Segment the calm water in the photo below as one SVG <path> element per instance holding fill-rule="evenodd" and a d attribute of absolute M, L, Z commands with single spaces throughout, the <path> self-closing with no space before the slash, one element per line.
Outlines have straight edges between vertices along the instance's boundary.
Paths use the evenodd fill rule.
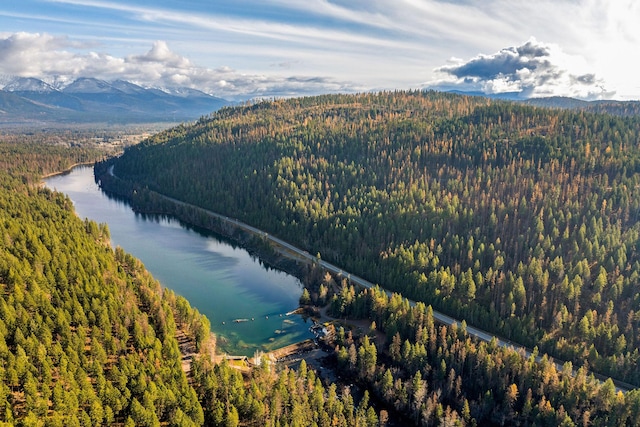
<path fill-rule="evenodd" d="M 267 351 L 309 338 L 308 325 L 299 315 L 285 315 L 297 308 L 302 286 L 298 279 L 285 273 L 265 267 L 258 259 L 252 257 L 244 250 L 233 246 L 221 237 L 187 228 L 177 220 L 135 214 L 127 203 L 112 199 L 105 195 L 94 182 L 93 171 L 91 167 L 78 167 L 68 174 L 45 179 L 47 187 L 67 194 L 71 198 L 80 217 L 108 224 L 113 245 L 121 247 L 141 260 L 147 269 L 166 287 L 187 298 L 191 305 L 207 316 L 218 339 L 218 351 L 232 354 L 251 355 L 258 349 Z M 247 322 L 235 323 L 234 319 L 248 319 Z"/>

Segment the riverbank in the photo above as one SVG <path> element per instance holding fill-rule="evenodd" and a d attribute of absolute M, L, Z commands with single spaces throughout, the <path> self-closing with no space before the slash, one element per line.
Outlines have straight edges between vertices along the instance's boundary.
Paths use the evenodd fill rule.
<path fill-rule="evenodd" d="M 174 217 L 136 214 L 122 198 L 114 199 L 98 188 L 92 168 L 78 167 L 70 174 L 57 176 L 46 180 L 47 187 L 66 194 L 72 201 L 78 216 L 108 225 L 112 247 L 120 247 L 140 260 L 163 286 L 186 298 L 190 303 L 209 319 L 211 330 L 218 338 L 217 343 L 218 351 L 223 353 L 253 356 L 255 350 L 269 351 L 312 337 L 308 330 L 310 323 L 299 316 L 285 316 L 298 307 L 302 286 L 296 275 L 287 274 L 282 271 L 294 271 L 298 268 L 304 269 L 304 265 L 296 266 L 294 262 L 284 259 L 283 255 L 275 253 L 266 261 L 255 250 L 247 251 L 239 241 L 180 221 Z M 279 268 L 274 267 L 277 257 L 294 267 L 288 269 L 278 262 Z M 237 323 L 232 320 L 246 318 L 250 321 Z M 244 241 L 249 241 L 255 237 L 244 235 Z M 265 242 L 256 241 L 259 246 Z"/>
<path fill-rule="evenodd" d="M 77 167 L 82 166 L 91 166 L 95 165 L 96 161 L 92 161 L 88 162 L 81 162 L 73 164 L 66 169 L 62 171 L 53 172 L 48 174 L 43 175 L 41 178 L 41 185 L 43 185 L 43 181 L 46 179 L 56 176 L 67 174 Z"/>
<path fill-rule="evenodd" d="M 130 204 L 136 213 L 151 215 L 164 215 L 174 217 L 190 226 L 213 232 L 227 238 L 269 266 L 289 274 L 299 279 L 303 283 L 309 271 L 309 267 L 313 261 L 313 257 L 265 232 L 240 221 L 162 194 L 122 179 L 115 175 L 109 161 L 95 164 L 94 171 L 96 180 L 103 191 L 111 196 L 125 200 Z"/>
<path fill-rule="evenodd" d="M 114 174 L 110 166 L 106 164 L 96 168 L 96 178 L 102 182 L 101 188 L 109 194 L 115 187 L 117 196 L 121 197 L 133 204 L 136 212 L 152 215 L 171 215 L 190 225 L 202 228 L 225 236 L 270 266 L 296 277 L 303 283 L 306 283 L 313 268 L 326 269 L 325 262 L 261 230 L 237 220 L 181 201 L 145 188 L 139 188 L 122 180 Z M 326 307 L 319 309 L 309 317 L 319 324 L 336 323 L 357 335 L 370 333 L 379 345 L 383 345 L 386 337 L 380 331 L 371 331 L 371 322 L 364 320 L 335 319 L 328 315 Z M 265 353 L 272 362 L 284 359 L 292 352 L 305 359 L 311 364 L 320 355 L 312 352 L 313 348 L 308 345 L 308 341 L 302 341 Z M 237 367 L 244 370 L 244 363 L 250 359 L 243 356 L 217 355 L 215 360 L 219 361 L 225 358 L 236 362 Z M 351 279 L 351 275 L 339 271 L 336 275 Z"/>
<path fill-rule="evenodd" d="M 216 343 L 214 333 L 206 340 L 198 340 L 199 331 L 194 325 L 204 324 L 208 323 L 204 319 L 194 322 L 189 319 L 202 317 L 194 308 L 178 302 L 177 306 L 171 306 L 175 320 L 175 337 L 180 355 L 182 371 L 191 379 L 191 366 L 194 359 L 203 354 L 207 355 L 213 353 Z M 87 181 L 79 180 L 73 176 L 90 174 L 91 178 L 90 183 L 94 185 L 92 170 L 81 166 L 92 166 L 94 162 L 77 163 L 66 169 L 41 176 L 40 185 L 53 189 L 57 186 L 50 186 L 50 182 L 70 182 L 71 186 L 65 186 L 55 189 L 71 198 L 66 190 L 73 187 L 85 189 L 89 188 Z M 86 216 L 78 211 L 77 193 L 70 193 L 75 194 L 73 204 L 73 210 L 76 216 L 82 220 L 86 217 L 96 220 L 91 214 Z M 134 274 L 138 267 L 131 267 L 130 275 Z M 103 208 L 97 203 L 90 203 L 100 210 Z M 111 251 L 116 245 L 111 246 L 105 244 Z M 124 261 L 119 261 L 122 268 Z M 163 305 L 164 310 L 168 307 Z M 86 190 L 91 193 L 90 189 Z"/>

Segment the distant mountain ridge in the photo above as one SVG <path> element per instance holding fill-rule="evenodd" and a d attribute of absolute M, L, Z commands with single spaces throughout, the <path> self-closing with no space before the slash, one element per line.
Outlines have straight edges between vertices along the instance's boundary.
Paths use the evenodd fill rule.
<path fill-rule="evenodd" d="M 523 101 L 525 103 L 529 105 L 552 108 L 571 109 L 582 110 L 597 113 L 603 113 L 621 116 L 636 116 L 640 115 L 640 101 L 595 100 L 593 101 L 587 101 L 566 97 L 548 97 L 544 98 L 533 98 Z"/>
<path fill-rule="evenodd" d="M 462 95 L 484 97 L 496 100 L 501 100 L 518 102 L 538 107 L 568 109 L 589 111 L 595 113 L 602 113 L 623 116 L 635 116 L 640 115 L 640 101 L 597 100 L 591 101 L 587 101 L 569 97 L 557 96 L 533 98 L 523 98 L 519 92 L 510 92 L 491 94 L 486 94 L 482 92 L 476 91 L 447 90 L 447 92 Z"/>
<path fill-rule="evenodd" d="M 29 77 L 16 77 L 1 75 L 0 80 L 0 126 L 35 126 L 55 124 L 104 123 L 119 124 L 153 122 L 178 122 L 191 121 L 234 103 L 192 88 L 146 88 L 125 80 L 108 81 L 85 77 L 70 81 L 59 80 L 46 81 Z M 480 92 L 468 92 L 456 90 L 445 90 L 460 95 L 486 97 L 497 100 L 523 103 L 539 107 L 573 109 L 624 116 L 640 116 L 640 101 L 619 101 L 611 100 L 585 101 L 568 97 L 522 98 L 520 93 L 487 94 Z"/>
<path fill-rule="evenodd" d="M 146 88 L 124 80 L 117 80 L 112 82 L 91 78 L 80 78 L 67 84 L 56 87 L 44 81 L 34 78 L 17 77 L 12 79 L 5 79 L 4 87 L 0 91 L 0 125 L 63 123 L 130 123 L 153 122 L 177 122 L 194 120 L 232 103 L 231 102 L 191 88 L 178 88 L 171 92 L 153 88 Z"/>

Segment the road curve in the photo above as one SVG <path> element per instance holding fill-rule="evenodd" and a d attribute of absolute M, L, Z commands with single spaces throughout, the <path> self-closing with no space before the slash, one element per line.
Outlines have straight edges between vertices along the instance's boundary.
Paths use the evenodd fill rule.
<path fill-rule="evenodd" d="M 337 275 L 346 276 L 350 282 L 365 288 L 371 288 L 377 285 L 358 276 L 346 272 L 342 269 L 303 250 L 298 248 L 283 240 L 238 220 L 162 194 L 154 191 L 159 196 L 176 204 L 199 210 L 215 218 L 233 225 L 238 228 L 252 233 L 288 250 L 299 259 L 318 264 L 324 269 Z M 527 358 L 534 356 L 534 351 L 526 347 L 473 326 L 467 324 L 465 328 L 468 334 L 478 339 L 488 342 L 494 340 L 498 346 L 512 349 L 523 354 Z M 433 318 L 439 322 L 448 326 L 456 325 L 461 328 L 461 321 L 433 309 Z M 545 357 L 553 363 L 558 371 L 563 371 L 565 362 L 545 355 L 539 355 L 536 352 L 535 357 L 536 362 L 541 362 Z M 637 388 L 631 384 L 611 378 L 617 391 L 627 392 Z M 589 371 L 596 378 L 601 381 L 606 381 L 609 377 Z M 389 297 L 394 293 L 379 286 Z M 410 306 L 416 306 L 416 301 L 408 299 Z"/>

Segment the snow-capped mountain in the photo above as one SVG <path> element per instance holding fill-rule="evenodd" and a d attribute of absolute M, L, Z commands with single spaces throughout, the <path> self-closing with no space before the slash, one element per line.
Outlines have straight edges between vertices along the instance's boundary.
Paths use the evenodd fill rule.
<path fill-rule="evenodd" d="M 76 93 L 85 94 L 110 93 L 117 89 L 111 84 L 105 81 L 97 79 L 91 78 L 79 78 L 68 85 L 61 90 L 63 93 L 74 94 Z"/>
<path fill-rule="evenodd" d="M 125 123 L 159 121 L 190 121 L 216 110 L 230 102 L 193 89 L 177 89 L 171 93 L 152 88 L 145 88 L 130 82 L 119 80 L 112 82 L 90 78 L 82 78 L 63 84 L 54 85 L 35 78 L 16 77 L 5 79 L 0 95 L 0 123 L 40 121 L 73 122 L 114 122 Z"/>
<path fill-rule="evenodd" d="M 4 91 L 13 92 L 26 92 L 45 93 L 49 93 L 55 91 L 53 87 L 47 83 L 39 79 L 31 78 L 20 77 L 14 79 L 6 84 L 3 89 Z"/>
<path fill-rule="evenodd" d="M 111 86 L 123 92 L 124 93 L 132 95 L 136 94 L 140 94 L 146 92 L 150 92 L 157 91 L 157 89 L 146 89 L 140 86 L 130 82 L 122 80 L 117 80 L 113 82 L 112 81 Z"/>
<path fill-rule="evenodd" d="M 203 97 L 210 96 L 205 93 L 196 89 L 183 87 L 177 88 L 166 88 L 162 90 L 169 94 L 181 97 L 181 98 L 198 97 Z"/>

